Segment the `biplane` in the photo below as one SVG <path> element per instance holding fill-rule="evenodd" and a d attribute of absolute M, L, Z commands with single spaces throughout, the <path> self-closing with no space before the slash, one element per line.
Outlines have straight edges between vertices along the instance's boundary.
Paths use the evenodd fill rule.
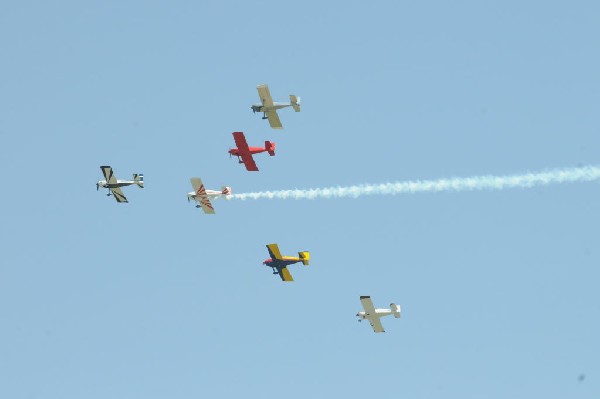
<path fill-rule="evenodd" d="M 192 177 L 190 180 L 194 191 L 187 194 L 188 201 L 193 200 L 197 203 L 196 208 L 201 208 L 207 214 L 215 214 L 214 208 L 210 200 L 222 197 L 227 199 L 232 193 L 231 187 L 222 186 L 220 191 L 206 189 L 201 179 L 197 177 Z"/>
<path fill-rule="evenodd" d="M 385 332 L 381 323 L 380 318 L 386 316 L 393 314 L 395 318 L 400 318 L 401 312 L 400 306 L 393 303 L 390 304 L 390 309 L 375 309 L 370 297 L 371 296 L 360 296 L 360 300 L 363 306 L 364 311 L 359 312 L 355 315 L 360 318 L 357 320 L 360 322 L 365 319 L 368 320 L 374 332 Z"/>
<path fill-rule="evenodd" d="M 271 257 L 263 262 L 264 265 L 272 268 L 274 274 L 278 274 L 283 281 L 291 282 L 293 279 L 287 267 L 298 262 L 302 262 L 305 266 L 309 266 L 310 257 L 310 253 L 307 251 L 298 252 L 298 257 L 282 256 L 276 243 L 266 245 L 267 248 Z"/>
<path fill-rule="evenodd" d="M 109 189 L 107 196 L 113 195 L 116 201 L 120 203 L 127 203 L 128 201 L 122 192 L 121 187 L 123 187 L 135 184 L 140 188 L 144 188 L 143 174 L 133 174 L 133 180 L 117 180 L 112 169 L 110 166 L 102 166 L 100 167 L 105 178 L 105 180 L 101 180 L 96 183 L 98 191 L 100 187 Z"/>
<path fill-rule="evenodd" d="M 257 171 L 259 170 L 253 158 L 253 154 L 268 152 L 271 157 L 275 155 L 275 142 L 265 141 L 265 147 L 249 147 L 245 138 L 243 132 L 233 132 L 233 135 L 235 142 L 237 148 L 230 149 L 229 152 L 230 156 L 238 156 L 238 163 L 243 163 L 248 171 Z"/>
<path fill-rule="evenodd" d="M 251 106 L 253 113 L 260 112 L 264 113 L 262 119 L 268 119 L 270 126 L 275 129 L 283 129 L 283 127 L 276 111 L 279 109 L 292 106 L 295 112 L 300 112 L 300 97 L 296 97 L 295 95 L 290 95 L 290 103 L 280 102 L 273 102 L 272 98 L 269 91 L 268 85 L 262 84 L 257 86 L 257 90 L 262 104 L 255 104 Z"/>

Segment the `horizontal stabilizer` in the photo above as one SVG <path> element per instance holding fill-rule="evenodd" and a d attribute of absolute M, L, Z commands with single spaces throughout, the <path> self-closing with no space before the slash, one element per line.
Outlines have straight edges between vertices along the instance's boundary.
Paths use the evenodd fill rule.
<path fill-rule="evenodd" d="M 143 174 L 133 174 L 133 178 L 135 183 L 141 188 L 144 188 L 144 181 Z"/>
<path fill-rule="evenodd" d="M 310 257 L 310 253 L 307 251 L 302 251 L 304 252 L 299 252 L 299 257 L 304 265 L 307 266 L 309 265 Z"/>
<path fill-rule="evenodd" d="M 296 97 L 295 95 L 290 95 L 290 101 L 292 106 L 295 111 L 296 112 L 300 112 L 300 97 Z"/>

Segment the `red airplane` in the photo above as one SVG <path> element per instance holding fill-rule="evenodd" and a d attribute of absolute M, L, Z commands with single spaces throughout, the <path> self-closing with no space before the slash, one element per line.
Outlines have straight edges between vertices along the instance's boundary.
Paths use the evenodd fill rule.
<path fill-rule="evenodd" d="M 270 156 L 275 156 L 275 143 L 269 141 L 265 141 L 265 147 L 249 147 L 246 141 L 244 134 L 241 132 L 234 132 L 233 135 L 237 148 L 233 148 L 228 151 L 230 155 L 237 156 L 239 163 L 244 163 L 247 170 L 250 171 L 257 171 L 259 170 L 251 155 L 264 152 L 268 152 Z"/>

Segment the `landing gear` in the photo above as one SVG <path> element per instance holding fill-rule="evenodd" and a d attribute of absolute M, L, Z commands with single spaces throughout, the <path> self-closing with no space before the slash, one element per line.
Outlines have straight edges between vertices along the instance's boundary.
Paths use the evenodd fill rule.
<path fill-rule="evenodd" d="M 194 206 L 197 208 L 198 208 L 202 207 L 199 205 Z"/>

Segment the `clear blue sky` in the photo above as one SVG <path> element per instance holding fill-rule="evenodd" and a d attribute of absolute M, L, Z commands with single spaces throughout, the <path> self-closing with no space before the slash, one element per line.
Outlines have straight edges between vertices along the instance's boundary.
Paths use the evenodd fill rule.
<path fill-rule="evenodd" d="M 323 1 L 102 1 L 20 1 L 0 4 L 0 166 L 3 170 L 0 221 L 0 398 L 57 399 L 250 397 L 255 398 L 597 398 L 600 393 L 599 186 L 596 182 L 497 192 L 446 193 L 304 201 L 218 201 L 214 218 L 203 214 L 185 201 L 191 176 L 201 176 L 209 189 L 227 185 L 239 192 L 521 172 L 599 163 L 600 7 L 596 1 L 377 1 L 373 2 Z M 303 112 L 281 111 L 284 131 L 273 130 L 250 110 L 259 83 L 268 83 L 275 100 L 286 100 L 289 93 L 302 96 Z M 251 145 L 269 139 L 277 143 L 276 157 L 257 156 L 260 173 L 250 174 L 227 155 L 234 131 L 245 131 Z M 269 242 L 277 242 L 285 254 L 311 250 L 312 265 L 290 267 L 296 281 L 285 285 L 262 264 Z M 144 172 L 147 188 L 125 188 L 130 203 L 121 205 L 94 189 L 102 164 L 112 165 L 120 179 Z M 404 317 L 383 319 L 387 334 L 373 334 L 368 325 L 355 322 L 360 295 L 371 295 L 377 307 L 400 303 Z"/>

